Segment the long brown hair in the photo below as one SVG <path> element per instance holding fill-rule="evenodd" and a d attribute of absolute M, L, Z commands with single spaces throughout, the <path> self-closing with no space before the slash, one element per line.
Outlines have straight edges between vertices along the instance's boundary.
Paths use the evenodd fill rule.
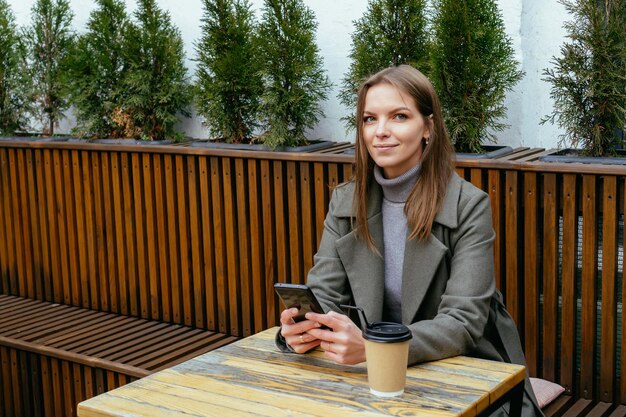
<path fill-rule="evenodd" d="M 389 67 L 373 75 L 359 86 L 356 115 L 356 148 L 355 191 L 353 203 L 356 207 L 356 235 L 367 242 L 368 246 L 378 252 L 368 228 L 367 217 L 368 187 L 372 180 L 375 163 L 371 157 L 364 142 L 362 133 L 365 98 L 370 87 L 383 83 L 390 84 L 413 98 L 417 108 L 428 126 L 430 135 L 421 155 L 419 176 L 415 186 L 409 195 L 404 208 L 410 230 L 409 238 L 424 240 L 429 236 L 436 215 L 442 204 L 450 177 L 454 168 L 454 151 L 446 130 L 438 97 L 430 81 L 418 70 L 408 65 L 402 65 L 395 67 Z M 422 141 L 423 137 L 414 139 Z"/>

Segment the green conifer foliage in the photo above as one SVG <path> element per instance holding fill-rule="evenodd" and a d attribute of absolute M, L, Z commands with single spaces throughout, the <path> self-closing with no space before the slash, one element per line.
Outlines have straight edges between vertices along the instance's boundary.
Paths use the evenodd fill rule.
<path fill-rule="evenodd" d="M 87 26 L 87 31 L 79 38 L 73 59 L 72 72 L 72 84 L 73 88 L 72 101 L 76 108 L 77 126 L 75 133 L 80 136 L 107 138 L 123 137 L 123 133 L 114 121 L 114 111 L 120 107 L 124 90 L 122 83 L 128 66 L 125 61 L 124 56 L 125 36 L 128 24 L 128 19 L 123 1 L 118 0 L 96 0 L 97 8 L 91 13 Z"/>
<path fill-rule="evenodd" d="M 619 133 L 626 125 L 626 0 L 561 0 L 567 11 L 573 15 L 573 20 L 566 22 L 564 27 L 567 31 L 570 41 L 561 47 L 561 56 L 552 60 L 555 67 L 544 70 L 545 80 L 552 84 L 551 96 L 554 100 L 554 111 L 541 122 L 550 121 L 565 129 L 565 134 L 560 137 L 562 143 L 568 141 L 575 147 L 581 147 L 584 152 L 591 156 L 609 156 L 615 154 L 615 147 L 619 139 Z"/>
<path fill-rule="evenodd" d="M 482 152 L 482 144 L 484 140 L 495 141 L 495 135 L 491 132 L 503 130 L 507 126 L 500 121 L 506 114 L 504 103 L 506 95 L 523 76 L 514 57 L 514 53 L 510 39 L 506 36 L 503 22 L 495 0 L 436 0 L 434 24 L 435 39 L 432 54 L 431 78 L 440 98 L 446 119 L 447 127 L 457 152 Z"/>
<path fill-rule="evenodd" d="M 50 135 L 54 134 L 54 128 L 69 105 L 68 99 L 69 91 L 68 85 L 71 81 L 68 76 L 70 64 L 69 60 L 75 36 L 71 28 L 73 14 L 67 0 L 37 0 L 31 11 L 31 25 L 25 29 L 22 37 L 27 53 L 27 60 L 28 76 L 31 81 L 29 98 L 33 105 L 33 117 L 43 125 L 43 134 Z"/>
<path fill-rule="evenodd" d="M 413 66 L 428 75 L 429 69 L 429 41 L 426 28 L 428 23 L 425 14 L 426 0 L 370 0 L 366 13 L 358 20 L 354 22 L 355 29 L 351 36 L 352 40 L 352 46 L 350 57 L 352 61 L 348 72 L 343 79 L 342 88 L 338 96 L 342 104 L 352 110 L 356 108 L 357 89 L 362 81 L 369 76 L 387 67 L 408 64 Z M 354 114 L 344 119 L 347 127 L 353 128 L 355 119 Z"/>
<path fill-rule="evenodd" d="M 19 40 L 18 31 L 13 13 L 5 0 L 0 0 L 0 134 L 11 134 L 22 129 L 26 123 L 24 117 L 25 95 L 22 63 L 23 59 L 23 52 Z"/>
<path fill-rule="evenodd" d="M 171 138 L 180 138 L 181 134 L 175 130 L 175 124 L 179 121 L 178 114 L 189 116 L 187 108 L 191 100 L 190 89 L 184 61 L 183 42 L 179 31 L 172 23 L 168 13 L 158 8 L 154 0 L 139 0 L 134 22 L 130 23 L 127 37 L 128 41 L 125 50 L 129 64 L 129 70 L 125 77 L 125 92 L 124 105 L 117 111 L 116 122 L 137 138 L 148 140 L 161 140 Z"/>
<path fill-rule="evenodd" d="M 319 101 L 326 99 L 331 85 L 324 71 L 322 59 L 315 41 L 317 25 L 313 12 L 300 0 L 265 0 L 260 32 L 265 90 L 262 100 L 262 113 L 269 130 L 263 136 L 264 143 L 271 147 L 284 146 L 294 146 L 306 143 L 305 130 L 314 126 L 323 114 Z"/>
<path fill-rule="evenodd" d="M 204 117 L 212 135 L 229 143 L 249 143 L 253 132 L 258 125 L 259 102 L 262 91 L 262 81 L 260 71 L 258 46 L 255 34 L 254 14 L 247 0 L 204 0 L 203 36 L 196 46 L 198 66 L 196 74 L 197 78 L 195 101 L 197 111 Z"/>

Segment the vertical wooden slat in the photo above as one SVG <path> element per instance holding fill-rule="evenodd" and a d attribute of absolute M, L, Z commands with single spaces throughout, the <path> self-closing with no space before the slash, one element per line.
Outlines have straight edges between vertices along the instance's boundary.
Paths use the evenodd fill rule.
<path fill-rule="evenodd" d="M 107 275 L 105 279 L 110 284 L 108 289 L 110 304 L 110 311 L 119 313 L 121 304 L 120 297 L 121 292 L 118 283 L 118 266 L 116 244 L 115 224 L 116 220 L 114 212 L 114 201 L 112 188 L 112 157 L 111 153 L 103 153 L 101 154 L 102 174 L 102 202 L 104 210 L 106 240 L 107 261 Z"/>
<path fill-rule="evenodd" d="M 75 214 L 76 236 L 78 275 L 77 280 L 79 288 L 80 306 L 86 308 L 90 308 L 90 288 L 89 275 L 87 263 L 88 259 L 87 254 L 87 228 L 91 228 L 91 224 L 85 222 L 86 210 L 86 206 L 85 201 L 86 199 L 83 187 L 83 179 L 81 165 L 81 156 L 78 150 L 72 150 L 71 155 L 72 171 L 74 190 L 74 200 L 72 205 L 70 206 Z"/>
<path fill-rule="evenodd" d="M 52 195 L 55 199 L 56 207 L 54 210 L 56 223 L 58 226 L 58 255 L 60 259 L 60 276 L 58 280 L 62 288 L 62 299 L 64 303 L 70 305 L 72 304 L 71 289 L 71 282 L 73 278 L 70 271 L 69 266 L 68 254 L 69 250 L 68 244 L 65 212 L 66 214 L 65 200 L 64 196 L 67 192 L 65 188 L 63 180 L 64 176 L 63 168 L 65 156 L 61 155 L 61 151 L 53 151 L 53 178 L 55 181 L 55 187 Z"/>
<path fill-rule="evenodd" d="M 147 274 L 149 298 L 148 303 L 150 311 L 150 318 L 156 320 L 160 318 L 161 298 L 159 292 L 159 247 L 157 224 L 155 217 L 156 206 L 160 204 L 155 197 L 155 176 L 153 175 L 151 154 L 145 153 L 142 156 L 142 174 L 144 181 L 144 197 L 146 243 L 147 261 Z"/>
<path fill-rule="evenodd" d="M 306 281 L 306 277 L 313 264 L 313 256 L 316 251 L 315 214 L 315 201 L 312 195 L 312 184 L 311 165 L 307 162 L 302 162 L 300 165 L 301 214 L 302 218 L 302 234 L 301 239 L 303 264 L 302 277 L 303 282 Z"/>
<path fill-rule="evenodd" d="M 539 242 L 537 217 L 538 207 L 537 184 L 537 173 L 525 172 L 524 177 L 524 293 L 523 299 L 525 316 L 523 337 L 525 357 L 529 374 L 534 377 L 538 376 L 539 364 L 539 331 L 541 324 L 539 320 L 539 309 L 538 270 L 539 258 L 537 248 Z"/>
<path fill-rule="evenodd" d="M 25 234 L 26 238 L 30 239 L 32 252 L 31 259 L 31 270 L 34 287 L 32 290 L 32 297 L 42 301 L 44 296 L 43 273 L 43 259 L 41 247 L 41 231 L 39 221 L 39 212 L 43 209 L 42 205 L 37 201 L 38 189 L 35 177 L 36 166 L 34 154 L 33 150 L 27 150 L 25 155 L 26 163 L 26 173 L 22 175 L 27 181 L 24 190 L 24 194 L 28 194 L 28 203 L 31 231 Z"/>
<path fill-rule="evenodd" d="M 194 321 L 194 326 L 198 328 L 205 328 L 205 313 L 204 309 L 206 302 L 206 285 L 213 285 L 210 279 L 206 283 L 203 274 L 202 261 L 204 257 L 201 247 L 201 241 L 204 239 L 210 240 L 210 235 L 203 235 L 201 228 L 202 210 L 200 201 L 202 194 L 198 195 L 198 188 L 201 174 L 197 169 L 198 158 L 195 156 L 187 156 L 187 163 L 188 203 L 190 249 L 190 259 L 191 263 L 190 274 L 190 282 L 192 282 L 193 293 L 188 296 L 193 298 L 193 303 L 194 309 L 193 313 Z M 210 253 L 208 258 L 204 262 L 210 266 Z"/>
<path fill-rule="evenodd" d="M 41 254 L 41 277 L 43 289 L 43 295 L 41 299 L 47 301 L 53 301 L 52 288 L 52 276 L 51 257 L 50 238 L 47 213 L 48 207 L 48 201 L 46 197 L 46 175 L 44 157 L 44 153 L 50 151 L 46 150 L 35 150 L 35 179 L 37 190 L 38 212 L 41 237 L 40 236 Z M 0 243 L 0 250 L 1 252 L 2 243 Z M 0 215 L 0 223 L 3 222 Z"/>
<path fill-rule="evenodd" d="M 10 359 L 9 363 L 10 371 L 11 375 L 12 387 L 20 387 L 22 384 L 20 378 L 20 374 L 18 360 L 18 352 L 14 349 L 9 349 L 9 356 Z M 12 396 L 14 412 L 17 417 L 23 415 L 22 406 L 22 402 L 19 389 L 12 389 Z"/>
<path fill-rule="evenodd" d="M 105 167 L 107 158 L 100 153 L 93 152 L 91 155 L 91 163 L 93 179 L 94 216 L 95 238 L 98 278 L 99 288 L 98 286 L 100 308 L 104 311 L 115 311 L 112 305 L 114 301 L 114 293 L 111 292 L 112 287 L 109 282 L 114 281 L 109 273 L 109 266 L 115 254 L 109 250 L 113 242 L 113 238 L 109 233 L 110 204 L 104 204 L 110 202 L 108 198 L 108 184 L 108 171 Z"/>
<path fill-rule="evenodd" d="M 315 244 L 316 248 L 319 246 L 324 229 L 324 223 L 326 215 L 328 203 L 328 198 L 327 181 L 325 177 L 325 164 L 318 162 L 314 164 L 315 198 L 314 202 L 315 206 L 315 219 L 316 239 Z"/>
<path fill-rule="evenodd" d="M 279 310 L 277 297 L 273 289 L 273 285 L 276 280 L 277 264 L 276 260 L 275 219 L 275 209 L 273 195 L 273 177 L 270 160 L 260 160 L 260 166 L 261 188 L 262 202 L 261 206 L 263 227 L 263 248 L 264 266 L 263 277 L 265 284 L 267 324 L 268 327 L 275 325 Z"/>
<path fill-rule="evenodd" d="M 161 314 L 159 317 L 166 322 L 172 321 L 172 302 L 170 294 L 171 290 L 169 282 L 169 277 L 170 273 L 169 266 L 170 259 L 168 255 L 168 229 L 166 224 L 167 218 L 166 213 L 166 209 L 168 202 L 163 179 L 165 174 L 161 155 L 155 153 L 153 157 L 154 183 L 154 195 L 157 232 L 157 251 L 159 262 L 159 285 L 160 303 L 152 303 L 157 307 L 161 307 Z"/>
<path fill-rule="evenodd" d="M 180 282 L 183 317 L 183 323 L 189 327 L 194 323 L 193 314 L 193 305 L 194 297 L 191 295 L 193 290 L 190 271 L 189 256 L 189 245 L 187 212 L 188 202 L 186 188 L 186 179 L 188 174 L 185 169 L 183 155 L 176 155 L 175 159 L 176 173 L 176 194 L 178 221 L 180 268 L 179 278 Z"/>
<path fill-rule="evenodd" d="M 84 394 L 86 399 L 93 398 L 96 394 L 96 388 L 94 385 L 94 379 L 93 368 L 86 366 L 82 367 L 83 373 L 83 378 L 85 390 Z"/>
<path fill-rule="evenodd" d="M 8 253 L 9 239 L 13 239 L 9 233 L 7 228 L 8 224 L 8 213 L 7 208 L 9 198 L 2 198 L 0 201 L 0 263 L 0 293 L 5 294 L 10 294 L 9 274 L 10 259 Z M 8 181 L 8 163 L 6 149 L 0 147 L 0 195 L 5 196 L 9 196 Z M 43 190 L 42 186 L 39 190 Z"/>
<path fill-rule="evenodd" d="M 597 216 L 596 201 L 596 177 L 592 175 L 583 175 L 583 192 L 582 199 L 583 223 L 582 278 L 582 293 L 581 342 L 580 377 L 581 385 L 580 394 L 582 398 L 592 399 L 594 394 L 593 389 L 595 377 L 594 366 L 595 360 L 596 314 L 596 289 L 597 249 L 596 221 Z"/>
<path fill-rule="evenodd" d="M 484 170 L 480 168 L 472 168 L 474 169 L 470 169 L 470 182 L 478 188 L 483 190 L 483 174 Z"/>
<path fill-rule="evenodd" d="M 219 322 L 217 310 L 217 287 L 215 257 L 214 232 L 214 216 L 211 203 L 211 194 L 212 192 L 210 174 L 210 169 L 207 157 L 199 156 L 199 170 L 200 198 L 201 206 L 198 220 L 201 225 L 199 240 L 202 244 L 199 250 L 202 251 L 202 280 L 205 286 L 205 294 L 203 298 L 203 304 L 206 310 L 206 326 L 208 330 L 217 331 Z"/>
<path fill-rule="evenodd" d="M 128 253 L 125 246 L 125 236 L 124 207 L 122 185 L 122 168 L 120 162 L 120 155 L 116 152 L 110 153 L 111 161 L 110 166 L 111 180 L 112 202 L 114 233 L 114 238 L 117 257 L 116 267 L 110 271 L 114 274 L 110 279 L 117 282 L 119 308 L 119 312 L 123 314 L 128 314 L 129 310 L 128 299 L 129 295 L 128 290 L 127 259 Z"/>
<path fill-rule="evenodd" d="M 503 245 L 506 240 L 506 230 L 502 221 L 503 217 L 502 213 L 504 208 L 504 204 L 501 183 L 501 179 L 500 171 L 496 170 L 489 170 L 488 177 L 488 193 L 490 198 L 492 210 L 493 227 L 496 233 L 493 246 L 494 250 L 494 273 L 497 288 L 504 290 L 504 276 L 502 267 L 504 264 L 505 257 L 503 255 Z"/>
<path fill-rule="evenodd" d="M 176 323 L 182 323 L 183 319 L 183 309 L 181 303 L 182 296 L 181 289 L 180 271 L 179 267 L 180 263 L 178 247 L 179 248 L 178 234 L 176 228 L 177 219 L 176 204 L 175 175 L 175 163 L 171 155 L 164 155 L 164 171 L 165 193 L 163 197 L 166 199 L 167 213 L 165 219 L 167 227 L 168 241 L 167 254 L 170 268 L 167 277 L 167 281 L 170 286 L 170 291 L 172 314 L 172 320 Z"/>
<path fill-rule="evenodd" d="M 560 354 L 561 362 L 559 383 L 564 386 L 569 394 L 573 394 L 575 375 L 575 369 L 574 364 L 575 360 L 576 334 L 576 273 L 577 261 L 576 257 L 577 249 L 578 210 L 577 205 L 578 195 L 577 176 L 573 174 L 563 175 L 563 224 L 562 257 L 561 261 L 562 269 L 562 276 L 561 293 L 562 297 L 561 318 L 561 332 L 560 336 L 561 346 Z"/>
<path fill-rule="evenodd" d="M 137 271 L 136 275 L 139 304 L 138 313 L 140 317 L 147 319 L 151 317 L 150 294 L 151 287 L 149 281 L 149 275 L 147 261 L 147 251 L 146 246 L 151 244 L 151 240 L 147 238 L 148 234 L 147 229 L 152 229 L 151 224 L 147 222 L 144 216 L 147 216 L 148 210 L 152 210 L 152 201 L 144 198 L 146 194 L 143 188 L 143 184 L 145 183 L 144 172 L 142 165 L 143 160 L 141 155 L 137 153 L 131 153 L 131 159 L 132 179 L 134 218 L 135 229 L 136 265 Z"/>
<path fill-rule="evenodd" d="M 252 320 L 253 322 L 252 312 L 253 304 L 252 289 L 250 271 L 250 246 L 249 207 L 249 196 L 248 190 L 249 180 L 245 169 L 246 165 L 242 158 L 235 159 L 235 178 L 236 206 L 237 210 L 236 217 L 238 246 L 237 250 L 239 257 L 238 267 L 239 269 L 238 277 L 240 288 L 239 293 L 240 299 L 239 304 L 241 307 L 240 318 L 243 335 L 246 336 L 253 334 Z"/>
<path fill-rule="evenodd" d="M 98 229 L 98 225 L 94 216 L 95 192 L 94 190 L 96 186 L 92 180 L 92 174 L 93 170 L 90 158 L 90 152 L 84 151 L 81 152 L 82 166 L 82 186 L 84 193 L 84 218 L 87 260 L 86 258 L 87 272 L 87 285 L 91 309 L 98 310 L 101 303 L 100 281 L 104 281 L 104 275 L 98 281 L 98 261 L 96 249 L 96 238 L 101 229 Z"/>
<path fill-rule="evenodd" d="M 262 221 L 261 207 L 264 194 L 260 193 L 260 185 L 259 164 L 257 160 L 253 159 L 249 159 L 247 164 L 249 183 L 249 187 L 248 191 L 250 231 L 250 269 L 252 284 L 252 290 L 254 334 L 266 328 L 265 324 L 267 321 L 265 307 L 268 302 L 266 298 L 265 286 L 267 278 L 264 273 L 264 260 L 263 243 L 264 235 Z"/>
<path fill-rule="evenodd" d="M 60 362 L 57 358 L 52 358 L 50 364 L 50 371 L 52 390 L 52 394 L 54 410 L 54 416 L 58 416 L 67 415 L 63 409 L 63 391 L 62 378 L 60 366 Z"/>
<path fill-rule="evenodd" d="M 47 223 L 49 226 L 49 240 L 51 267 L 50 273 L 51 275 L 51 285 L 52 297 L 51 301 L 60 303 L 63 299 L 59 253 L 58 226 L 56 218 L 56 204 L 54 186 L 54 177 L 55 172 L 54 167 L 54 159 L 51 150 L 44 150 L 43 158 L 44 162 L 45 193 L 46 201 L 45 205 L 47 209 Z"/>
<path fill-rule="evenodd" d="M 2 392 L 0 393 L 4 409 L 5 409 L 8 416 L 14 415 L 13 398 L 12 381 L 11 368 L 10 349 L 0 345 L 0 362 L 1 366 L 0 371 L 2 374 L 2 379 L 3 383 L 2 388 Z"/>
<path fill-rule="evenodd" d="M 276 238 L 276 253 L 275 260 L 277 268 L 276 270 L 278 282 L 289 282 L 289 271 L 287 265 L 287 259 L 289 259 L 288 237 L 288 229 L 287 225 L 288 221 L 285 209 L 287 205 L 284 199 L 286 195 L 285 183 L 283 179 L 283 161 L 273 161 L 274 193 Z M 282 306 L 279 308 L 282 310 Z"/>
<path fill-rule="evenodd" d="M 29 384 L 32 389 L 30 393 L 29 400 L 32 404 L 32 415 L 36 417 L 45 417 L 45 410 L 43 407 L 43 387 L 40 363 L 39 359 L 42 355 L 31 353 L 27 353 L 28 361 L 28 365 L 30 370 L 29 374 Z"/>
<path fill-rule="evenodd" d="M 80 273 L 78 267 L 76 228 L 76 211 L 74 205 L 74 196 L 75 192 L 72 172 L 73 156 L 74 151 L 64 150 L 62 153 L 62 157 L 63 173 L 62 171 L 65 202 L 64 200 L 65 210 L 65 217 L 67 232 L 67 244 L 66 248 L 69 256 L 69 264 L 70 286 L 72 305 L 77 306 L 81 306 L 81 296 Z"/>
<path fill-rule="evenodd" d="M 507 171 L 505 181 L 506 194 L 505 197 L 505 221 L 507 234 L 506 237 L 506 247 L 512 249 L 507 251 L 506 260 L 506 280 L 504 285 L 506 305 L 507 309 L 519 328 L 523 328 L 522 317 L 520 310 L 520 305 L 518 299 L 518 294 L 522 290 L 519 285 L 519 268 L 518 251 L 524 248 L 519 248 L 518 221 L 519 208 L 518 203 L 519 198 L 518 181 L 518 173 L 515 171 Z"/>
<path fill-rule="evenodd" d="M 69 362 L 65 360 L 61 362 L 61 371 L 63 384 L 64 408 L 64 416 L 75 416 L 76 414 L 75 410 L 74 391 L 72 385 L 73 380 L 72 373 Z"/>
<path fill-rule="evenodd" d="M 557 217 L 558 203 L 557 179 L 556 174 L 544 174 L 543 179 L 543 204 L 544 208 L 543 217 L 543 368 L 542 377 L 551 381 L 555 381 L 557 360 L 557 342 L 558 286 L 558 221 Z"/>
<path fill-rule="evenodd" d="M 601 361 L 599 395 L 601 401 L 608 402 L 614 402 L 614 382 L 616 378 L 616 336 L 617 314 L 616 294 L 617 290 L 617 231 L 618 227 L 617 200 L 617 180 L 615 176 L 605 176 L 603 186 L 602 263 L 601 335 L 600 355 Z"/>
<path fill-rule="evenodd" d="M 288 282 L 302 283 L 304 280 L 302 269 L 302 234 L 301 230 L 302 216 L 300 205 L 302 198 L 298 177 L 297 164 L 293 161 L 287 161 L 287 168 L 287 198 L 289 241 L 289 255 Z"/>
<path fill-rule="evenodd" d="M 236 239 L 238 238 L 236 219 L 237 217 L 235 196 L 233 192 L 235 188 L 235 183 L 232 176 L 232 160 L 224 158 L 222 166 L 224 209 L 225 241 L 227 268 L 228 294 L 230 331 L 232 335 L 241 336 L 241 330 L 240 302 L 241 298 L 240 293 L 241 288 L 239 276 L 239 253 Z"/>
<path fill-rule="evenodd" d="M 72 378 L 73 382 L 72 383 L 71 389 L 74 395 L 72 404 L 73 406 L 73 415 L 76 415 L 76 407 L 78 403 L 86 399 L 85 394 L 84 383 L 83 376 L 81 370 L 81 365 L 77 363 L 70 363 Z"/>
<path fill-rule="evenodd" d="M 214 237 L 215 246 L 215 254 L 216 288 L 219 332 L 227 333 L 230 327 L 228 309 L 228 276 L 226 270 L 226 247 L 225 236 L 224 213 L 224 202 L 222 190 L 221 169 L 220 158 L 214 157 L 210 157 L 211 189 L 212 193 Z"/>
<path fill-rule="evenodd" d="M 28 353 L 20 350 L 18 353 L 18 368 L 20 383 L 18 390 L 21 395 L 22 415 L 27 416 L 34 416 L 33 403 L 33 395 L 32 386 L 30 383 L 30 376 L 28 360 Z"/>
<path fill-rule="evenodd" d="M 336 188 L 339 183 L 339 171 L 338 164 L 334 163 L 329 163 L 328 166 L 328 187 L 329 187 L 327 192 L 330 194 L 334 188 Z"/>
<path fill-rule="evenodd" d="M 352 180 L 353 176 L 353 173 L 354 165 L 350 163 L 346 164 L 344 164 L 343 167 L 344 172 L 343 181 L 346 182 Z"/>
<path fill-rule="evenodd" d="M 16 282 L 12 286 L 20 296 L 27 296 L 27 288 L 28 282 L 26 278 L 25 253 L 27 251 L 24 246 L 25 235 L 24 235 L 22 219 L 23 215 L 22 211 L 20 197 L 25 193 L 18 192 L 19 188 L 18 179 L 23 176 L 18 171 L 18 157 L 17 153 L 22 150 L 17 149 L 9 149 L 10 180 L 11 192 L 8 196 L 12 204 L 14 238 L 15 246 L 15 258 L 17 269 L 17 277 Z"/>
<path fill-rule="evenodd" d="M 45 356 L 39 356 L 40 367 L 41 371 L 42 395 L 42 406 L 44 411 L 52 410 L 54 406 L 55 398 L 53 394 L 52 378 L 51 371 L 50 359 Z"/>
<path fill-rule="evenodd" d="M 133 200 L 133 193 L 131 185 L 131 168 L 129 162 L 129 154 L 125 152 L 120 153 L 119 170 L 121 182 L 122 202 L 121 206 L 124 220 L 124 234 L 126 262 L 125 268 L 126 276 L 126 288 L 127 294 L 126 298 L 128 307 L 128 314 L 135 316 L 139 316 L 139 296 L 138 292 L 136 260 L 136 235 L 134 221 L 134 211 L 132 206 Z"/>

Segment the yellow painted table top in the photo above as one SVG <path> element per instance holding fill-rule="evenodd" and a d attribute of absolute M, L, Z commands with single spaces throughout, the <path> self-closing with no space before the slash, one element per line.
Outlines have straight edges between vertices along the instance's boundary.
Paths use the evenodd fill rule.
<path fill-rule="evenodd" d="M 78 406 L 78 417 L 131 416 L 219 416 L 342 416 L 474 416 L 525 378 L 525 368 L 521 366 L 460 356 L 410 367 L 407 372 L 407 384 L 403 395 L 390 399 L 376 398 L 369 391 L 365 364 L 351 366 L 336 364 L 323 358 L 323 354 L 320 350 L 304 355 L 282 353 L 275 348 L 274 339 L 277 328 L 273 328 L 244 339 L 82 402 Z"/>

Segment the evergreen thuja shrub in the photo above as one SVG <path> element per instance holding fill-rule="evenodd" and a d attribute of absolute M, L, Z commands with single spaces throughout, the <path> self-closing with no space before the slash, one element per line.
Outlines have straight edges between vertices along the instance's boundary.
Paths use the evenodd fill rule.
<path fill-rule="evenodd" d="M 262 99 L 261 114 L 268 128 L 262 137 L 263 142 L 270 147 L 287 146 L 295 146 L 307 143 L 305 130 L 314 126 L 323 114 L 320 102 L 326 98 L 331 86 L 323 68 L 323 62 L 315 41 L 317 25 L 313 12 L 300 0 L 265 0 L 260 28 L 260 43 L 263 60 L 264 92 Z"/>
<path fill-rule="evenodd" d="M 566 22 L 565 27 L 569 41 L 561 47 L 561 56 L 552 60 L 553 68 L 544 70 L 545 80 L 552 84 L 551 97 L 554 101 L 554 110 L 550 115 L 543 119 L 542 123 L 549 121 L 565 129 L 565 134 L 560 136 L 561 143 L 569 142 L 575 147 L 581 147 L 583 152 L 591 156 L 609 156 L 615 154 L 615 147 L 619 141 L 619 133 L 626 125 L 626 0 L 613 0 L 599 2 L 595 0 L 561 0 L 567 11 L 573 16 L 573 20 Z"/>
<path fill-rule="evenodd" d="M 514 53 L 510 38 L 506 35 L 503 21 L 495 0 L 435 0 L 435 14 L 433 23 L 435 37 L 431 57 L 431 78 L 440 98 L 446 119 L 446 124 L 457 152 L 481 153 L 483 141 L 497 141 L 493 132 L 502 130 L 507 126 L 500 121 L 507 114 L 504 102 L 506 95 L 523 76 L 523 72 L 518 69 L 518 63 L 514 58 Z"/>
<path fill-rule="evenodd" d="M 30 80 L 28 95 L 29 105 L 32 110 L 31 116 L 42 125 L 42 133 L 46 135 L 53 135 L 55 126 L 63 116 L 63 112 L 69 107 L 68 97 L 70 92 L 69 85 L 72 81 L 68 76 L 70 69 L 70 62 L 75 36 L 71 28 L 73 14 L 67 0 L 37 0 L 31 11 L 31 25 L 25 28 L 21 37 L 27 55 L 25 69 Z"/>
<path fill-rule="evenodd" d="M 183 42 L 179 30 L 174 26 L 168 13 L 158 8 L 155 0 L 139 0 L 134 19 L 129 25 L 124 49 L 129 67 L 124 77 L 124 96 L 120 109 L 115 109 L 121 120 L 127 120 L 122 129 L 128 131 L 142 131 L 136 139 L 151 140 L 162 140 L 170 138 L 180 139 L 183 135 L 174 129 L 179 120 L 179 115 L 189 116 L 188 107 L 191 100 L 191 92 L 184 62 Z"/>
<path fill-rule="evenodd" d="M 24 52 L 19 41 L 19 36 L 13 13 L 5 0 L 0 0 L 0 134 L 12 134 L 23 129 L 26 125 L 25 114 L 25 82 L 22 65 L 24 56 Z"/>
<path fill-rule="evenodd" d="M 342 104 L 351 110 L 356 109 L 357 90 L 361 82 L 369 76 L 387 67 L 408 64 L 413 66 L 428 75 L 429 70 L 429 41 L 427 31 L 426 7 L 425 0 L 370 0 L 365 14 L 358 20 L 354 22 L 354 30 L 351 36 L 352 44 L 350 55 L 351 63 L 349 69 L 342 82 L 342 87 L 338 96 Z M 354 113 L 344 119 L 348 128 L 353 128 L 355 120 Z"/>
<path fill-rule="evenodd" d="M 204 0 L 204 15 L 202 19 L 202 37 L 196 45 L 198 67 L 196 72 L 195 107 L 198 113 L 203 116 L 211 134 L 228 143 L 249 143 L 254 130 L 258 125 L 259 102 L 262 91 L 262 81 L 260 71 L 258 45 L 256 40 L 254 15 L 248 0 Z"/>
<path fill-rule="evenodd" d="M 77 119 L 77 126 L 74 130 L 78 136 L 109 138 L 126 137 L 114 119 L 114 113 L 121 104 L 125 89 L 122 83 L 128 68 L 124 55 L 125 37 L 128 24 L 128 18 L 123 1 L 117 0 L 96 0 L 97 7 L 91 14 L 87 24 L 87 31 L 78 40 L 71 66 L 72 84 L 72 98 Z"/>

